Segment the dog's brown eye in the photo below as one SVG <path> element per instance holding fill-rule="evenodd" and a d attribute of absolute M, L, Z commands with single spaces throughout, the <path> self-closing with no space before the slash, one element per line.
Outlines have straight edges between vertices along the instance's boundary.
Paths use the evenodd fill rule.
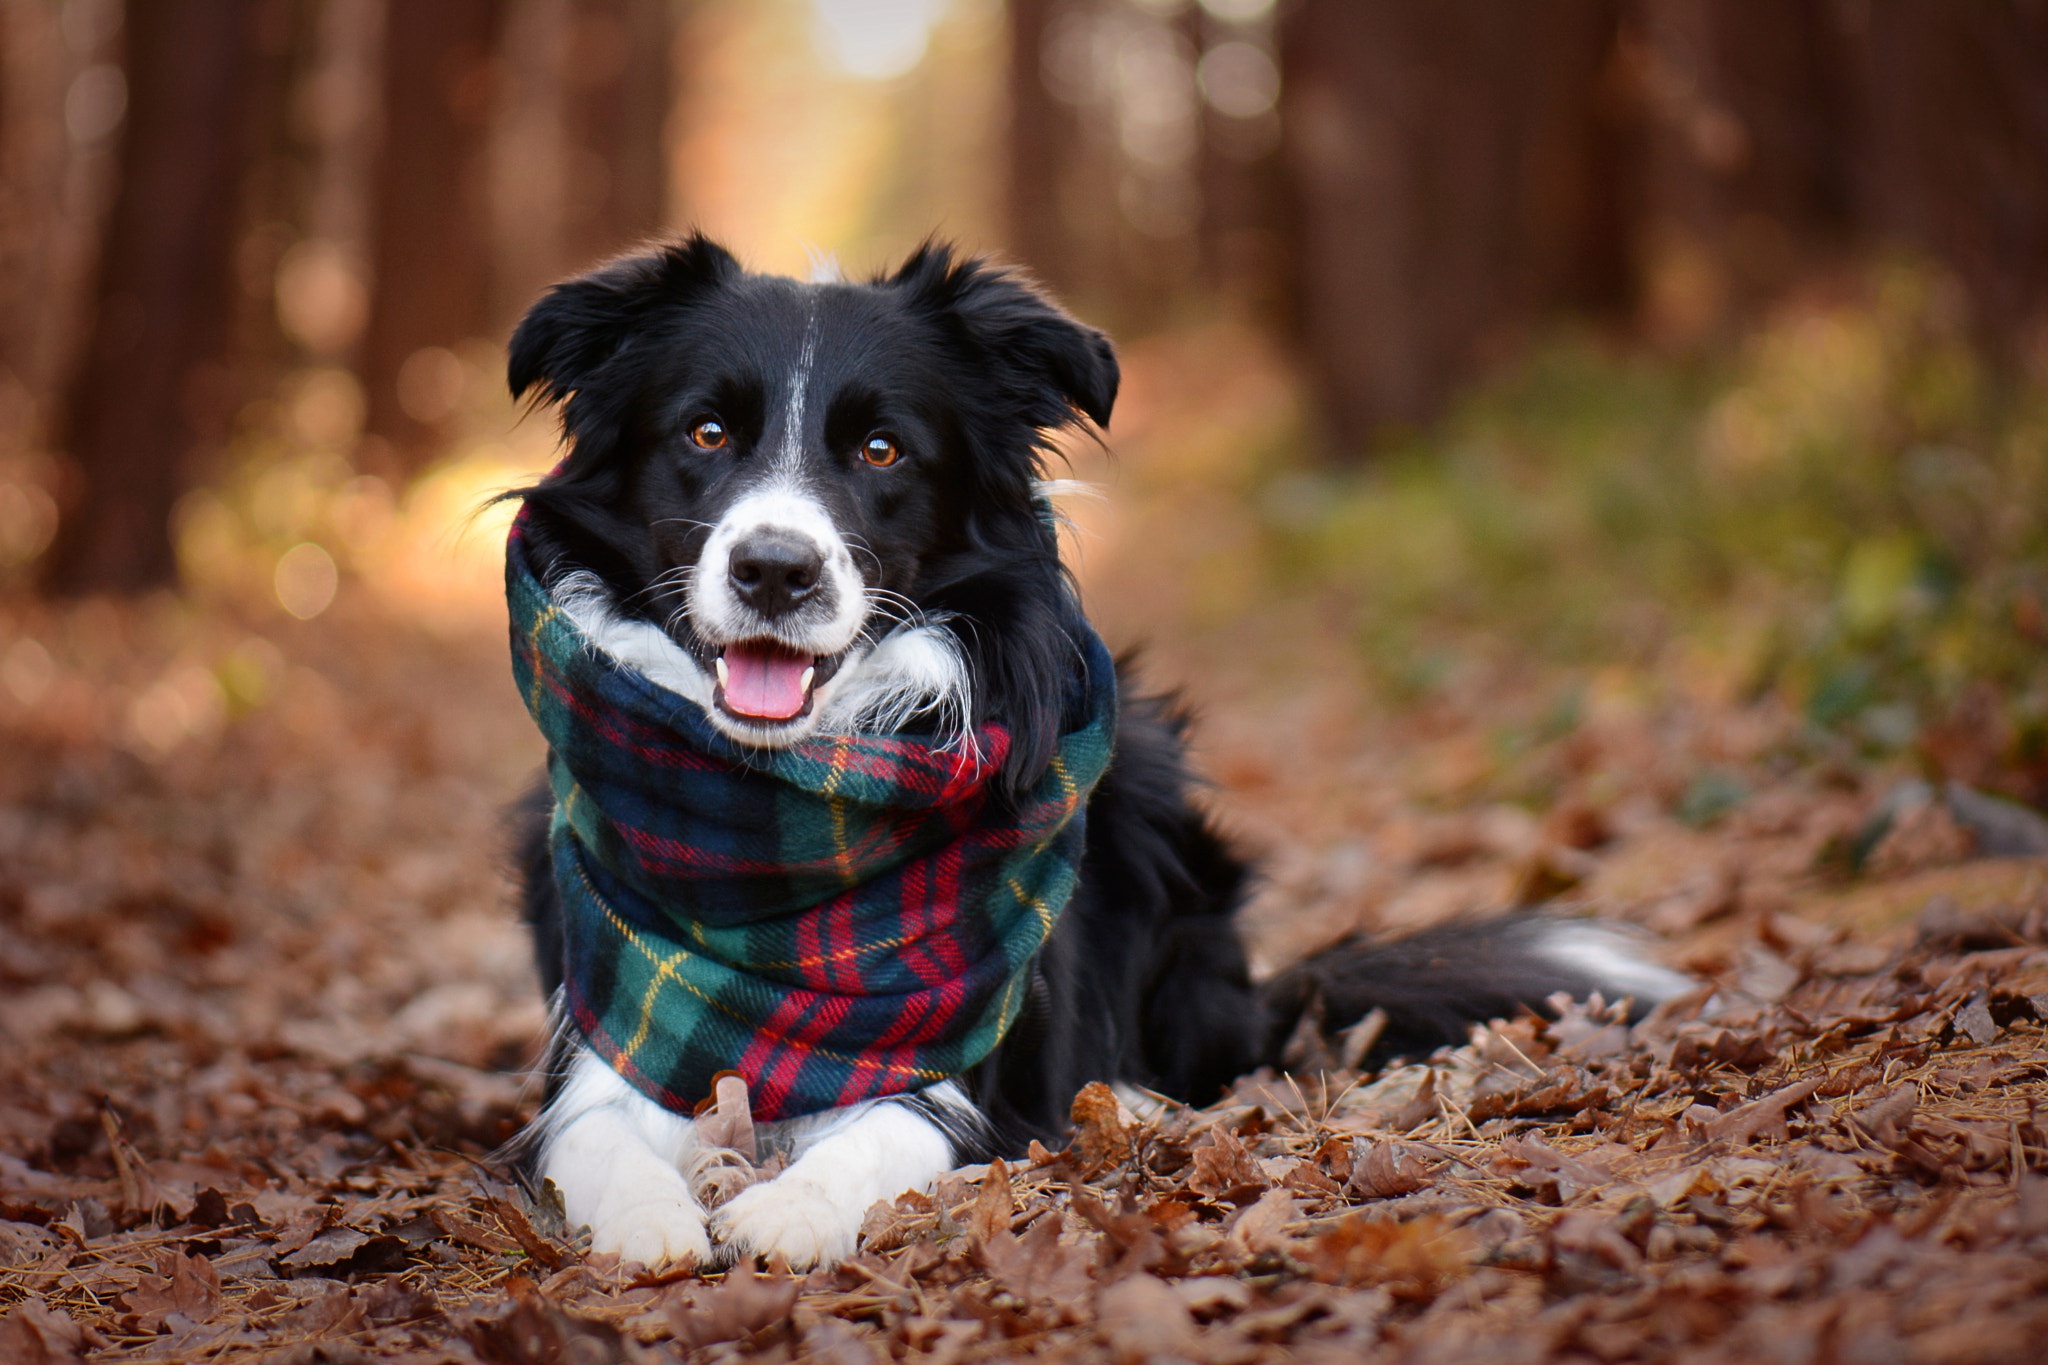
<path fill-rule="evenodd" d="M 714 419 L 699 421 L 690 431 L 690 439 L 698 448 L 706 450 L 715 450 L 723 448 L 727 444 L 728 436 L 727 431 L 722 423 Z"/>
<path fill-rule="evenodd" d="M 895 442 L 885 435 L 877 434 L 869 436 L 861 447 L 861 457 L 873 467 L 885 468 L 894 464 L 900 457 L 900 452 Z"/>

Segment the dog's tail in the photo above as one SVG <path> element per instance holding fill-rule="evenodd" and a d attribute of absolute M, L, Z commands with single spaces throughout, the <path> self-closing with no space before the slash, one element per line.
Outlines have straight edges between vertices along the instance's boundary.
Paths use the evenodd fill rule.
<path fill-rule="evenodd" d="M 1349 939 L 1290 968 L 1268 981 L 1261 991 L 1268 1024 L 1264 1058 L 1277 1066 L 1306 1018 L 1326 1034 L 1338 1032 L 1380 1009 L 1386 1020 L 1368 1055 L 1377 1058 L 1425 1055 L 1441 1045 L 1464 1043 L 1473 1024 L 1528 1011 L 1549 1013 L 1546 1002 L 1559 993 L 1581 1000 L 1597 992 L 1608 1002 L 1630 1001 L 1631 1017 L 1640 1017 L 1659 1003 L 1694 988 L 1693 980 L 1651 960 L 1631 933 L 1618 926 L 1539 913 L 1522 913 L 1486 920 L 1457 921 L 1400 939 Z"/>

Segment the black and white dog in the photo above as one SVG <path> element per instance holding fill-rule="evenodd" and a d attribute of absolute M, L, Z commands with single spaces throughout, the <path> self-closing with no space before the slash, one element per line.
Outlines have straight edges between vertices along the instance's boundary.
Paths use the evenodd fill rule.
<path fill-rule="evenodd" d="M 554 474 L 524 492 L 534 561 L 591 646 L 700 707 L 719 731 L 745 746 L 784 747 L 821 733 L 904 728 L 966 736 L 993 717 L 1013 734 L 1002 783 L 1022 791 L 1048 763 L 1081 609 L 1042 511 L 1040 480 L 1050 432 L 1109 420 L 1120 373 L 1111 345 L 1012 272 L 929 245 L 873 283 L 807 282 L 748 273 L 721 248 L 698 236 L 625 258 L 552 289 L 519 324 L 509 353 L 512 392 L 559 404 L 569 453 Z M 1598 927 L 1524 916 L 1392 942 L 1345 944 L 1262 986 L 1252 983 L 1233 922 L 1249 873 L 1191 803 L 1177 719 L 1162 702 L 1126 696 L 1113 765 L 1091 801 L 1079 885 L 1041 956 L 1026 1010 L 987 1062 L 927 1091 L 768 1125 L 789 1166 L 707 1214 L 692 1186 L 703 1152 L 691 1119 L 648 1100 L 571 1035 L 558 1046 L 547 1105 L 528 1134 L 536 1172 L 559 1188 L 571 1226 L 589 1225 L 593 1249 L 656 1266 L 777 1252 L 799 1267 L 849 1256 L 868 1206 L 1037 1137 L 1057 1145 L 1075 1092 L 1089 1081 L 1124 1082 L 1199 1103 L 1276 1054 L 1309 1008 L 1337 1028 L 1380 1006 L 1390 1017 L 1383 1048 L 1414 1053 L 1463 1038 L 1467 1025 L 1566 992 L 1654 1002 L 1688 985 Z M 561 986 L 563 929 L 539 792 L 521 817 L 525 906 L 545 987 Z"/>

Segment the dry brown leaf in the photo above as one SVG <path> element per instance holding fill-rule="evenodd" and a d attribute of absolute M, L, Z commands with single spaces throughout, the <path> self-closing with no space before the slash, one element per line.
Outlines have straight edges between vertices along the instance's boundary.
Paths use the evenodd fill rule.
<path fill-rule="evenodd" d="M 1553 1148 L 1535 1135 L 1503 1138 L 1495 1164 L 1495 1170 L 1513 1174 L 1531 1188 L 1552 1190 L 1555 1202 L 1568 1203 L 1586 1193 L 1601 1190 L 1611 1185 L 1614 1178 L 1609 1170 L 1582 1157 L 1568 1155 Z"/>
<path fill-rule="evenodd" d="M 802 1280 L 788 1276 L 763 1276 L 735 1269 L 716 1281 L 701 1281 L 672 1289 L 666 1316 L 675 1339 L 687 1349 L 723 1342 L 747 1340 L 758 1333 L 769 1335 L 789 1325 L 789 1316 L 802 1287 Z"/>
<path fill-rule="evenodd" d="M 1091 1082 L 1076 1095 L 1071 1108 L 1071 1118 L 1075 1129 L 1073 1147 L 1080 1157 L 1085 1172 L 1091 1174 L 1128 1158 L 1132 1148 L 1132 1136 L 1122 1119 L 1120 1105 L 1113 1091 L 1102 1082 Z"/>
<path fill-rule="evenodd" d="M 998 1156 L 990 1164 L 980 1183 L 977 1195 L 969 1212 L 966 1225 L 971 1235 L 984 1240 L 998 1232 L 1008 1231 L 1017 1206 L 1007 1164 Z"/>
<path fill-rule="evenodd" d="M 394 1236 L 368 1233 L 351 1227 L 334 1227 L 321 1232 L 298 1250 L 278 1260 L 291 1273 L 337 1278 L 353 1274 L 380 1273 L 398 1269 L 404 1264 L 408 1249 L 402 1240 Z"/>
<path fill-rule="evenodd" d="M 486 1194 L 483 1204 L 530 1257 L 549 1270 L 558 1270 L 565 1264 L 568 1254 L 565 1249 L 539 1233 L 516 1201 L 496 1194 Z"/>
<path fill-rule="evenodd" d="M 755 1134 L 746 1079 L 735 1072 L 722 1072 L 715 1080 L 712 1106 L 696 1118 L 696 1133 L 706 1145 L 730 1150 L 751 1164 L 757 1160 Z"/>
<path fill-rule="evenodd" d="M 1296 1247 L 1294 1255 L 1320 1282 L 1344 1286 L 1383 1285 L 1398 1297 L 1428 1300 L 1466 1270 L 1465 1241 L 1441 1219 L 1431 1215 L 1403 1223 L 1354 1212 Z"/>
<path fill-rule="evenodd" d="M 1190 1172 L 1184 1180 L 1188 1188 L 1198 1194 L 1217 1198 L 1247 1187 L 1263 1189 L 1267 1182 L 1261 1169 L 1244 1144 L 1225 1123 L 1213 1125 L 1191 1150 Z"/>
<path fill-rule="evenodd" d="M 1786 1120 L 1789 1109 L 1803 1103 L 1819 1089 L 1825 1078 L 1818 1074 L 1792 1083 L 1766 1096 L 1720 1115 L 1705 1125 L 1705 1136 L 1712 1141 L 1729 1143 L 1738 1146 L 1747 1145 L 1762 1135 L 1781 1140 L 1786 1136 Z"/>
<path fill-rule="evenodd" d="M 1099 1290 L 1096 1302 L 1097 1330 L 1119 1364 L 1176 1358 L 1198 1358 L 1201 1338 L 1187 1303 L 1173 1289 L 1150 1275 L 1129 1276 Z"/>
<path fill-rule="evenodd" d="M 1086 1258 L 1075 1248 L 1062 1244 L 1060 1218 L 1050 1213 L 1040 1218 L 1020 1237 L 1003 1230 L 983 1240 L 976 1254 L 993 1277 L 1024 1302 L 1048 1303 L 1070 1309 L 1085 1301 L 1092 1280 Z"/>
<path fill-rule="evenodd" d="M 878 1201 L 866 1211 L 859 1233 L 859 1242 L 865 1249 L 876 1251 L 893 1251 L 934 1232 L 938 1225 L 940 1213 L 936 1201 L 929 1195 L 920 1191 L 908 1191 L 891 1201 Z"/>
<path fill-rule="evenodd" d="M 85 1365 L 88 1351 L 104 1343 L 98 1334 L 61 1311 L 51 1308 L 40 1296 L 31 1296 L 14 1304 L 5 1316 L 0 1316 L 0 1359 L 15 1365 Z"/>
<path fill-rule="evenodd" d="M 123 1305 L 136 1316 L 142 1331 L 158 1331 L 167 1315 L 178 1314 L 197 1324 L 211 1321 L 221 1304 L 221 1278 L 209 1259 L 169 1250 L 158 1255 L 158 1274 L 145 1277 L 122 1297 Z"/>
<path fill-rule="evenodd" d="M 1300 1215 L 1299 1204 L 1285 1188 L 1269 1189 L 1254 1203 L 1240 1210 L 1230 1221 L 1226 1241 L 1239 1249 L 1241 1254 L 1254 1255 L 1284 1248 L 1288 1241 L 1283 1229 L 1298 1221 Z"/>
<path fill-rule="evenodd" d="M 1355 1195 L 1365 1198 L 1387 1198 L 1408 1194 L 1427 1186 L 1430 1179 L 1427 1166 L 1404 1145 L 1390 1141 L 1371 1142 L 1365 1139 L 1356 1139 L 1352 1145 L 1351 1172 L 1346 1188 Z"/>

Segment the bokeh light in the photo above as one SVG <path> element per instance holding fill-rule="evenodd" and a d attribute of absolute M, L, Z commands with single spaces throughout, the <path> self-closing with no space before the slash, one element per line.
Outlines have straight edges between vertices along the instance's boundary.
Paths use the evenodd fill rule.
<path fill-rule="evenodd" d="M 333 602 L 339 583 L 338 570 L 331 555 L 318 543 L 302 542 L 288 550 L 278 561 L 274 577 L 276 598 L 287 612 L 300 620 L 310 620 L 322 614 Z"/>
<path fill-rule="evenodd" d="M 916 67 L 928 50 L 932 29 L 946 9 L 946 0 L 813 0 L 816 32 L 820 48 L 847 73 L 867 79 L 886 80 L 906 74 Z"/>

